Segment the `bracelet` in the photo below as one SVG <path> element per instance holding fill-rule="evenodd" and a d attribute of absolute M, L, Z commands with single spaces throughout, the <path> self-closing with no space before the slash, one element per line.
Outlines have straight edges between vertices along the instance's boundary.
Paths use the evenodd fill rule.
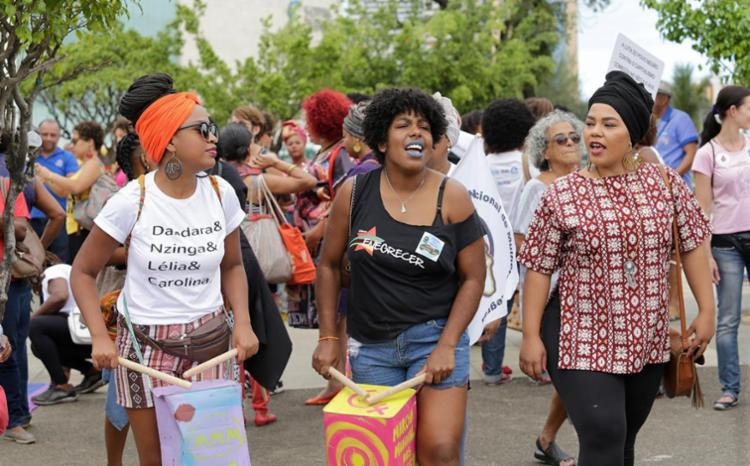
<path fill-rule="evenodd" d="M 289 168 L 286 171 L 287 175 L 291 175 L 292 171 L 297 167 L 293 164 L 290 164 Z"/>
<path fill-rule="evenodd" d="M 335 336 L 327 336 L 323 337 L 320 337 L 318 341 L 319 342 L 331 340 L 329 341 L 339 341 L 339 338 Z"/>

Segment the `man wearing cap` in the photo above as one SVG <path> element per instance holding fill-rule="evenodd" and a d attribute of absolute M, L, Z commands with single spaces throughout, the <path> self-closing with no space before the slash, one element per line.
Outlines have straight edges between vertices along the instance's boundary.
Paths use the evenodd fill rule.
<path fill-rule="evenodd" d="M 671 85 L 662 81 L 658 90 L 653 109 L 654 116 L 657 120 L 657 140 L 655 146 L 658 152 L 662 156 L 664 163 L 677 171 L 691 188 L 690 171 L 697 148 L 699 137 L 691 117 L 686 113 L 671 106 L 670 104 L 672 92 Z"/>

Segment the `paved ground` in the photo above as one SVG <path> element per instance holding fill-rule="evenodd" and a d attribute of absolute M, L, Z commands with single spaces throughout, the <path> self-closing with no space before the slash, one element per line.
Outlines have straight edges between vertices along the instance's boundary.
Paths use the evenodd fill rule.
<path fill-rule="evenodd" d="M 750 466 L 750 401 L 745 397 L 742 404 L 729 412 L 721 413 L 708 409 L 694 410 L 687 399 L 658 400 L 637 444 L 637 464 Z M 509 331 L 506 362 L 514 368 L 515 380 L 503 386 L 486 386 L 479 382 L 474 383 L 469 398 L 469 433 L 467 451 L 467 465 L 533 465 L 533 443 L 546 414 L 550 388 L 533 385 L 517 369 L 520 334 Z M 295 350 L 284 378 L 287 391 L 272 398 L 272 409 L 280 418 L 279 423 L 262 428 L 248 427 L 248 435 L 253 465 L 321 465 L 325 464 L 321 413 L 319 408 L 303 407 L 303 400 L 323 384 L 308 365 L 316 339 L 316 332 L 291 330 Z M 76 403 L 40 408 L 34 411 L 32 431 L 39 441 L 34 445 L 22 446 L 8 442 L 0 443 L 0 465 L 104 465 L 103 418 L 104 389 L 96 393 L 84 396 Z M 715 351 L 712 347 L 707 353 L 708 365 L 699 372 L 708 404 L 719 394 L 715 365 Z M 750 326 L 743 323 L 740 334 L 740 343 L 744 387 L 750 383 Z M 565 424 L 558 441 L 574 454 L 577 443 L 573 427 Z M 48 378 L 39 361 L 34 359 L 30 363 L 31 382 L 46 382 Z M 472 353 L 472 379 L 479 379 L 481 358 L 475 347 Z M 129 439 L 124 462 L 129 465 L 138 464 L 134 446 Z M 689 303 L 690 314 L 694 314 L 694 304 Z M 745 303 L 750 297 L 750 290 L 746 290 Z"/>

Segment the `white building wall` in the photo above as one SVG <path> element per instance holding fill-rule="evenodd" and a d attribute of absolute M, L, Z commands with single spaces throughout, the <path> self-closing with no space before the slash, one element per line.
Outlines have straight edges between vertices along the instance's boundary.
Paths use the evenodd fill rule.
<path fill-rule="evenodd" d="M 314 25 L 322 19 L 326 19 L 332 17 L 331 6 L 336 4 L 336 0 L 206 0 L 206 12 L 201 18 L 200 32 L 211 44 L 214 50 L 225 62 L 233 65 L 237 60 L 242 61 L 250 56 L 257 57 L 259 41 L 262 31 L 261 19 L 272 16 L 272 30 L 277 30 L 288 22 L 290 4 L 300 4 L 300 13 L 304 19 Z M 184 64 L 197 62 L 199 56 L 195 41 L 187 36 L 180 61 Z M 191 5 L 193 0 L 177 0 L 181 4 Z"/>

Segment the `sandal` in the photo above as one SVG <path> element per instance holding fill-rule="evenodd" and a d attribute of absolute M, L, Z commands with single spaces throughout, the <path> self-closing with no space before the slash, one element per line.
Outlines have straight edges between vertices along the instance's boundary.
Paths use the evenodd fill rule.
<path fill-rule="evenodd" d="M 722 394 L 721 398 L 715 401 L 713 405 L 713 409 L 719 411 L 724 411 L 732 408 L 738 405 L 738 397 L 732 393 L 726 392 Z M 728 401 L 721 401 L 727 397 Z"/>
<path fill-rule="evenodd" d="M 575 458 L 562 450 L 554 441 L 550 443 L 546 450 L 542 448 L 540 437 L 536 439 L 536 449 L 533 456 L 539 461 L 545 464 L 557 466 L 566 461 L 574 460 Z M 575 466 L 574 462 L 571 466 Z"/>

